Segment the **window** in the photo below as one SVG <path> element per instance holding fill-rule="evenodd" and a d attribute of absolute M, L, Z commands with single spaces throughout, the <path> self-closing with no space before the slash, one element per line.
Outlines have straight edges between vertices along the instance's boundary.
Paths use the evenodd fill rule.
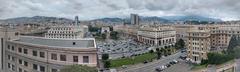
<path fill-rule="evenodd" d="M 40 66 L 40 70 L 41 72 L 45 72 L 45 67 L 44 66 Z"/>
<path fill-rule="evenodd" d="M 57 69 L 51 69 L 51 72 L 57 72 Z"/>
<path fill-rule="evenodd" d="M 11 58 L 10 54 L 9 56 L 8 54 L 8 60 L 12 59 Z"/>
<path fill-rule="evenodd" d="M 28 54 L 28 50 L 26 49 L 24 49 L 24 54 Z"/>
<path fill-rule="evenodd" d="M 17 33 L 16 31 L 15 36 L 19 35 L 18 31 Z"/>
<path fill-rule="evenodd" d="M 12 70 L 15 71 L 15 65 L 12 65 Z"/>
<path fill-rule="evenodd" d="M 66 55 L 60 55 L 60 60 L 62 61 L 66 61 Z"/>
<path fill-rule="evenodd" d="M 15 61 L 15 57 L 12 56 L 12 61 Z"/>
<path fill-rule="evenodd" d="M 16 50 L 15 49 L 13 45 L 12 47 L 12 51 Z"/>
<path fill-rule="evenodd" d="M 83 56 L 83 63 L 89 63 L 89 56 Z"/>
<path fill-rule="evenodd" d="M 22 72 L 22 69 L 20 67 L 18 71 L 21 72 Z"/>
<path fill-rule="evenodd" d="M 33 50 L 32 52 L 33 56 L 37 56 L 37 51 Z"/>
<path fill-rule="evenodd" d="M 51 56 L 52 61 L 53 60 L 57 60 L 57 54 L 52 53 Z"/>
<path fill-rule="evenodd" d="M 45 53 L 44 52 L 40 52 L 40 57 L 45 58 Z"/>
<path fill-rule="evenodd" d="M 28 66 L 28 62 L 24 61 L 24 66 Z"/>
<path fill-rule="evenodd" d="M 38 66 L 35 64 L 33 64 L 33 68 L 34 70 L 38 70 Z"/>
<path fill-rule="evenodd" d="M 78 56 L 73 56 L 73 62 L 78 62 Z"/>
<path fill-rule="evenodd" d="M 19 64 L 22 64 L 22 60 L 20 58 L 19 60 Z"/>
<path fill-rule="evenodd" d="M 21 53 L 22 53 L 22 48 L 18 48 L 18 52 Z"/>
<path fill-rule="evenodd" d="M 76 45 L 76 42 L 73 42 L 73 45 Z"/>
<path fill-rule="evenodd" d="M 8 45 L 7 48 L 10 49 L 10 45 Z"/>
<path fill-rule="evenodd" d="M 11 66 L 9 62 L 8 64 L 8 68 L 11 68 Z"/>

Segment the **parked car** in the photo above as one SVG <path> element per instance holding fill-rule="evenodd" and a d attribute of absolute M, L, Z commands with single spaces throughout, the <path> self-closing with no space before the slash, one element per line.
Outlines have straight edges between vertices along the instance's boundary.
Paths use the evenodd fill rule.
<path fill-rule="evenodd" d="M 122 65 L 122 68 L 125 69 L 128 67 L 126 65 Z"/>
<path fill-rule="evenodd" d="M 163 69 L 166 69 L 167 67 L 168 66 L 164 65 L 160 67 Z"/>
<path fill-rule="evenodd" d="M 180 61 L 174 60 L 173 61 L 173 62 L 178 63 Z"/>
<path fill-rule="evenodd" d="M 183 60 L 184 60 L 188 57 L 184 56 L 180 56 L 179 58 Z"/>
<path fill-rule="evenodd" d="M 156 67 L 158 68 L 154 69 L 158 72 L 160 72 L 164 70 L 160 67 Z"/>
<path fill-rule="evenodd" d="M 149 62 L 147 61 L 142 62 L 145 64 Z"/>
<path fill-rule="evenodd" d="M 182 53 L 186 52 L 186 50 L 181 50 L 181 54 Z"/>
<path fill-rule="evenodd" d="M 165 65 L 161 65 L 163 66 L 158 66 L 155 70 L 159 72 L 160 72 L 167 68 L 167 66 Z"/>
<path fill-rule="evenodd" d="M 166 67 L 170 68 L 168 67 L 172 66 L 170 64 L 166 64 Z"/>
<path fill-rule="evenodd" d="M 168 63 L 172 65 L 175 64 L 177 63 L 172 61 Z"/>

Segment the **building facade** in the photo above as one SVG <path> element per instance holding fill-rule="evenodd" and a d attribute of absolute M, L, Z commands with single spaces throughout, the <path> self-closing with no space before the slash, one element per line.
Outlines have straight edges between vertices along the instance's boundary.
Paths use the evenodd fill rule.
<path fill-rule="evenodd" d="M 85 37 L 85 36 L 88 31 L 88 26 L 84 25 L 80 25 L 78 19 L 77 15 L 75 18 L 75 20 L 73 24 L 65 25 L 56 26 L 52 26 L 50 30 L 48 30 L 48 31 L 45 35 L 46 38 L 52 38 L 59 39 L 57 38 L 72 39 L 80 39 L 84 37 Z"/>
<path fill-rule="evenodd" d="M 5 48 L 5 56 L 4 54 L 5 60 L 5 72 L 59 72 L 64 66 L 69 65 L 77 64 L 90 66 L 92 67 L 96 67 L 98 63 L 97 62 L 97 52 L 95 40 L 94 38 L 85 38 L 84 35 L 85 29 L 81 29 L 81 28 L 85 28 L 80 26 L 82 25 L 75 24 L 70 24 L 72 25 L 64 26 L 55 26 L 51 28 L 48 32 L 45 37 L 24 36 L 19 37 L 21 38 L 6 41 Z"/>
<path fill-rule="evenodd" d="M 6 71 L 7 72 L 57 72 L 66 65 L 78 64 L 92 66 L 97 66 L 97 52 L 94 39 L 89 38 L 85 39 L 71 39 L 73 40 L 67 39 L 69 40 L 63 39 L 53 39 L 37 37 L 20 37 L 19 39 L 15 40 L 7 41 L 6 43 L 7 47 L 5 56 L 7 64 L 4 66 L 7 66 Z"/>
<path fill-rule="evenodd" d="M 174 27 L 168 26 L 163 26 L 149 25 L 145 25 L 141 27 L 140 27 L 137 34 L 138 41 L 145 44 L 153 46 L 163 46 L 161 47 L 168 46 L 173 46 L 176 42 L 176 31 L 172 28 Z"/>
<path fill-rule="evenodd" d="M 189 33 L 187 43 L 188 43 L 187 46 L 187 54 L 188 58 L 192 59 L 192 62 L 199 63 L 200 63 L 202 59 L 207 59 L 207 54 L 210 50 L 211 48 L 211 44 L 210 40 L 211 42 L 210 35 L 211 37 L 210 31 L 208 27 L 194 27 L 190 29 L 188 33 Z"/>
<path fill-rule="evenodd" d="M 210 52 L 221 52 L 223 50 L 227 50 L 228 46 L 232 36 L 235 35 L 236 37 L 240 37 L 240 25 L 233 24 L 235 25 L 199 25 L 191 26 L 193 27 L 189 28 L 188 33 L 190 35 L 186 36 L 188 37 L 186 45 L 187 47 L 187 54 L 188 58 L 190 58 L 192 62 L 196 63 L 200 63 L 202 59 L 207 59 L 207 53 Z"/>
<path fill-rule="evenodd" d="M 19 31 L 11 28 L 5 27 L 0 27 L 0 72 L 6 72 L 4 71 L 6 67 L 5 64 L 5 43 L 7 40 L 18 39 L 19 35 L 20 35 Z"/>
<path fill-rule="evenodd" d="M 75 25 L 63 25 L 61 26 L 54 26 L 49 30 L 48 31 L 45 35 L 46 38 L 53 38 L 58 39 L 58 38 L 73 39 L 78 39 L 83 38 L 86 33 L 88 32 L 88 28 L 87 26 Z"/>

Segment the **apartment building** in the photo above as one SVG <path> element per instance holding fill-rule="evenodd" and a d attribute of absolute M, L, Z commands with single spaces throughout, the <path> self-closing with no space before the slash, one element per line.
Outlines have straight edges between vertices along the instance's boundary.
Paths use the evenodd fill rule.
<path fill-rule="evenodd" d="M 80 25 L 62 25 L 60 26 L 54 26 L 50 28 L 52 29 L 48 30 L 48 31 L 45 35 L 46 38 L 56 38 L 56 39 L 60 38 L 75 39 L 83 38 L 84 36 L 88 31 L 88 27 L 83 25 L 82 26 Z"/>
<path fill-rule="evenodd" d="M 92 67 L 96 67 L 97 65 L 97 52 L 95 40 L 94 38 L 84 38 L 84 29 L 80 29 L 78 28 L 84 28 L 79 26 L 82 26 L 77 24 L 72 24 L 68 26 L 55 26 L 51 28 L 48 32 L 45 37 L 24 36 L 19 37 L 21 38 L 6 41 L 5 48 L 5 67 L 5 72 L 59 72 L 64 66 L 69 65 L 77 64 L 90 66 Z"/>
<path fill-rule="evenodd" d="M 199 27 L 195 27 L 191 28 L 188 32 L 189 36 L 188 34 L 187 47 L 187 54 L 188 58 L 192 59 L 192 62 L 199 63 L 200 63 L 202 59 L 207 59 L 207 54 L 210 50 L 211 48 L 211 44 L 210 40 L 211 42 L 210 36 L 211 36 L 209 27 L 201 26 Z"/>
<path fill-rule="evenodd" d="M 155 46 L 163 46 L 161 47 L 168 46 L 173 46 L 176 42 L 176 32 L 172 26 L 164 25 L 144 25 L 140 27 L 137 33 L 137 37 L 138 41 L 148 45 Z"/>
<path fill-rule="evenodd" d="M 186 37 L 188 37 L 187 42 L 187 56 L 193 61 L 191 62 L 200 63 L 202 59 L 207 59 L 207 53 L 210 52 L 219 52 L 223 50 L 226 50 L 228 46 L 232 36 L 234 35 L 238 37 L 240 37 L 240 25 L 236 24 L 232 24 L 226 25 L 218 24 L 220 25 L 197 25 L 190 27 L 187 33 L 190 34 Z"/>

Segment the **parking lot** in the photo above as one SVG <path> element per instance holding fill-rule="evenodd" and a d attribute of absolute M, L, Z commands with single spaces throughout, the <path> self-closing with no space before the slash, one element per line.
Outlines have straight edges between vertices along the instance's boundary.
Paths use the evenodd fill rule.
<path fill-rule="evenodd" d="M 149 47 L 145 45 L 140 44 L 130 39 L 126 40 L 120 40 L 116 41 L 112 40 L 104 42 L 97 42 L 97 47 L 99 50 L 99 54 L 108 53 L 110 57 L 110 59 L 114 59 L 124 57 L 134 56 L 135 55 L 144 53 L 149 51 L 148 49 Z M 99 57 L 101 57 L 100 55 Z"/>

